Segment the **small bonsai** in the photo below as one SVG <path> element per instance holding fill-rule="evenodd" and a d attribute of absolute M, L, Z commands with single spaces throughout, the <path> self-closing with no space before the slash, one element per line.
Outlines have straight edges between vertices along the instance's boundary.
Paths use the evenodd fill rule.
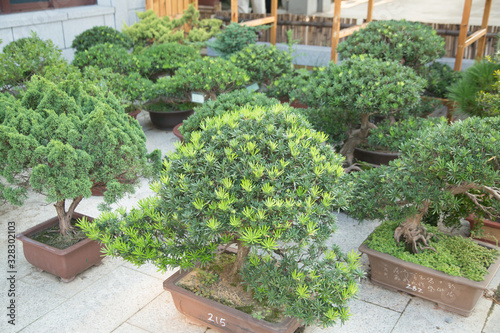
<path fill-rule="evenodd" d="M 462 72 L 454 71 L 450 66 L 436 62 L 422 69 L 422 76 L 426 79 L 428 83 L 426 87 L 426 95 L 439 98 L 447 98 L 448 88 L 457 82 L 462 76 Z"/>
<path fill-rule="evenodd" d="M 328 327 L 339 321 L 344 322 L 348 317 L 347 301 L 357 292 L 356 279 L 361 276 L 358 254 L 351 252 L 344 256 L 336 246 L 328 248 L 325 243 L 333 231 L 335 216 L 332 210 L 346 205 L 348 197 L 340 179 L 343 175 L 342 158 L 324 144 L 325 134 L 313 131 L 305 120 L 281 104 L 270 108 L 248 106 L 228 114 L 206 119 L 202 131 L 193 132 L 189 143 L 180 146 L 165 159 L 161 181 L 151 185 L 157 195 L 142 201 L 139 207 L 127 212 L 121 210 L 111 213 L 103 213 L 94 224 L 82 223 L 82 227 L 90 238 L 102 241 L 109 255 L 122 257 L 135 264 L 152 263 L 162 270 L 172 267 L 189 268 L 209 265 L 220 247 L 236 245 L 238 253 L 234 262 L 227 270 L 227 277 L 237 284 L 243 284 L 254 293 L 254 298 L 284 310 L 284 315 L 299 318 L 306 326 L 316 322 Z"/>
<path fill-rule="evenodd" d="M 266 86 L 277 79 L 283 76 L 290 75 L 293 70 L 292 58 L 288 52 L 279 50 L 275 46 L 257 45 L 254 44 L 247 47 L 237 53 L 232 54 L 229 58 L 236 66 L 247 71 L 251 82 L 256 82 L 260 85 Z"/>
<path fill-rule="evenodd" d="M 480 114 L 487 116 L 500 116 L 500 70 L 495 71 L 496 82 L 492 86 L 492 90 L 489 92 L 482 91 L 478 93 L 477 99 L 478 107 L 481 109 Z"/>
<path fill-rule="evenodd" d="M 461 79 L 449 88 L 449 98 L 457 103 L 460 111 L 472 116 L 491 116 L 491 114 L 485 113 L 483 107 L 478 102 L 478 97 L 481 92 L 486 93 L 494 92 L 495 76 L 496 71 L 500 70 L 500 61 L 486 59 L 480 62 L 477 62 L 472 66 L 466 70 Z"/>
<path fill-rule="evenodd" d="M 60 50 L 55 46 L 51 40 L 45 41 L 39 38 L 35 32 L 31 32 L 30 37 L 22 38 L 7 44 L 0 55 L 0 92 L 8 92 L 14 94 L 23 89 L 26 82 L 35 74 L 43 75 L 45 67 L 61 65 L 65 63 Z"/>
<path fill-rule="evenodd" d="M 241 89 L 228 93 L 222 94 L 215 100 L 210 100 L 195 109 L 195 113 L 183 122 L 183 124 L 179 129 L 184 138 L 184 140 L 189 141 L 192 132 L 201 130 L 202 124 L 208 117 L 221 116 L 243 106 L 247 105 L 267 107 L 280 103 L 279 101 L 273 98 L 269 98 L 261 93 L 255 93 L 251 92 L 246 89 Z"/>
<path fill-rule="evenodd" d="M 400 222 L 400 226 L 395 230 L 394 237 L 397 243 L 404 242 L 406 249 L 412 253 L 431 248 L 428 243 L 433 236 L 422 223 L 423 217 L 430 214 L 443 215 L 444 223 L 449 226 L 458 225 L 460 219 L 471 213 L 479 217 L 487 217 L 495 221 L 500 215 L 500 164 L 498 160 L 500 153 L 500 117 L 480 118 L 473 117 L 465 120 L 456 122 L 451 125 L 440 124 L 422 132 L 418 137 L 405 143 L 400 146 L 402 155 L 388 166 L 353 174 L 356 197 L 349 208 L 351 214 L 359 219 L 368 218 L 377 218 Z"/>
<path fill-rule="evenodd" d="M 121 46 L 112 44 L 98 44 L 82 52 L 76 53 L 72 63 L 75 66 L 81 69 L 85 68 L 87 66 L 94 66 L 100 68 L 109 68 L 115 72 L 118 73 L 127 75 L 134 72 L 139 72 L 139 68 L 149 68 L 151 65 L 147 58 L 141 58 L 141 63 L 136 55 L 130 54 L 127 49 Z"/>
<path fill-rule="evenodd" d="M 436 34 L 436 31 L 429 26 L 415 22 L 390 20 L 388 21 L 375 21 L 371 22 L 364 28 L 355 32 L 344 41 L 339 44 L 338 51 L 344 58 L 348 58 L 354 55 L 359 55 L 366 54 L 378 59 L 384 60 L 395 61 L 401 64 L 412 68 L 420 74 L 425 65 L 443 56 L 445 52 L 444 45 L 444 39 Z"/>
<path fill-rule="evenodd" d="M 259 29 L 255 27 L 245 26 L 233 22 L 224 28 L 224 30 L 216 35 L 215 41 L 209 43 L 206 45 L 218 53 L 221 57 L 226 58 L 232 54 L 240 51 L 251 44 L 255 44 L 257 40 L 257 33 Z"/>
<path fill-rule="evenodd" d="M 338 133 L 349 127 L 349 136 L 343 145 L 341 152 L 346 158 L 347 164 L 352 165 L 354 148 L 367 138 L 370 130 L 377 126 L 370 122 L 370 117 L 377 115 L 384 117 L 408 117 L 418 104 L 426 82 L 411 69 L 392 61 L 383 61 L 378 59 L 362 56 L 355 56 L 344 61 L 339 65 L 331 64 L 324 70 L 319 72 L 317 76 L 304 91 L 301 98 L 306 101 L 308 105 L 319 109 L 324 108 L 327 116 L 332 117 L 329 123 L 338 122 Z"/>
<path fill-rule="evenodd" d="M 72 235 L 71 217 L 82 199 L 90 196 L 92 188 L 101 185 L 107 185 L 105 203 L 112 203 L 133 189 L 138 176 L 152 174 L 153 169 L 149 163 L 145 143 L 146 139 L 141 127 L 136 121 L 131 121 L 124 111 L 115 109 L 120 107 L 118 102 L 113 100 L 113 96 L 104 96 L 96 85 L 91 89 L 83 86 L 79 80 L 71 77 L 56 84 L 38 76 L 33 76 L 20 100 L 0 103 L 6 105 L 4 121 L 0 124 L 0 173 L 2 177 L 0 188 L 0 197 L 15 205 L 21 205 L 26 197 L 28 188 L 45 195 L 48 202 L 54 202 L 59 220 L 59 230 L 62 235 Z M 150 157 L 158 160 L 160 152 L 156 151 Z M 93 96 L 85 92 L 93 90 Z M 70 201 L 69 207 L 65 207 L 66 201 Z"/>
<path fill-rule="evenodd" d="M 131 49 L 133 44 L 132 40 L 129 36 L 122 33 L 113 28 L 106 26 L 96 26 L 86 30 L 80 34 L 75 37 L 71 45 L 72 48 L 76 49 L 77 53 L 87 50 L 91 47 L 98 44 L 111 44 L 115 45 L 120 46 L 126 49 Z"/>
<path fill-rule="evenodd" d="M 314 69 L 310 72 L 306 69 L 303 68 L 284 73 L 281 77 L 276 77 L 266 88 L 265 92 L 267 96 L 276 98 L 285 101 L 293 101 L 298 96 L 302 96 L 307 91 L 309 83 L 322 68 L 318 69 Z"/>
<path fill-rule="evenodd" d="M 145 12 L 137 12 L 140 21 L 130 26 L 124 25 L 123 29 L 123 33 L 129 36 L 134 41 L 134 48 L 147 46 L 155 43 L 158 44 L 170 42 L 200 42 L 205 41 L 216 35 L 220 30 L 223 21 L 216 19 L 207 19 L 199 20 L 199 13 L 192 4 L 190 5 L 181 18 L 175 19 L 170 19 L 167 15 L 160 19 L 152 9 Z M 189 32 L 184 29 L 185 25 L 189 27 Z"/>

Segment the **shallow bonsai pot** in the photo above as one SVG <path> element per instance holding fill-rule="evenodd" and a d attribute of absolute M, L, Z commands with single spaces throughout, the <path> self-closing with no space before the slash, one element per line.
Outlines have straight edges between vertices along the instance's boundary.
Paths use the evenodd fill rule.
<path fill-rule="evenodd" d="M 301 325 L 296 319 L 288 318 L 279 323 L 271 323 L 257 319 L 248 314 L 216 302 L 212 300 L 199 296 L 194 293 L 176 285 L 176 283 L 189 273 L 189 270 L 176 272 L 163 283 L 164 289 L 171 292 L 177 310 L 194 322 L 211 328 L 221 332 L 238 332 L 279 333 L 292 333 Z"/>
<path fill-rule="evenodd" d="M 100 264 L 103 256 L 100 251 L 102 249 L 100 244 L 88 238 L 77 243 L 63 250 L 55 248 L 34 240 L 30 236 L 45 230 L 58 224 L 58 218 L 54 217 L 23 232 L 17 235 L 17 239 L 23 242 L 23 250 L 26 260 L 31 264 L 39 269 L 60 277 L 63 282 L 68 282 L 74 279 L 76 275 L 82 272 L 92 266 Z M 80 218 L 85 216 L 91 222 L 93 218 L 75 212 L 72 218 Z"/>
<path fill-rule="evenodd" d="M 472 230 L 476 224 L 482 224 L 483 234 L 482 238 L 473 238 L 479 240 L 498 246 L 500 245 L 500 222 L 491 221 L 486 219 L 481 219 L 483 220 L 476 219 L 473 215 L 469 215 L 466 219 L 470 224 Z"/>
<path fill-rule="evenodd" d="M 444 309 L 465 316 L 469 316 L 481 296 L 495 275 L 500 265 L 500 257 L 489 267 L 488 272 L 483 281 L 477 282 L 461 277 L 452 276 L 436 270 L 413 263 L 404 261 L 387 254 L 373 250 L 362 244 L 359 248 L 360 252 L 367 254 L 369 260 L 371 271 L 371 281 L 376 284 L 393 290 L 402 291 L 437 303 Z M 490 248 L 492 247 L 484 243 L 480 245 L 483 245 Z"/>
<path fill-rule="evenodd" d="M 180 139 L 181 142 L 184 142 L 184 138 L 180 131 L 179 132 L 179 127 L 180 127 L 184 124 L 182 123 L 181 123 L 177 125 L 173 128 L 173 134 Z"/>
<path fill-rule="evenodd" d="M 289 103 L 290 106 L 296 108 L 300 108 L 307 109 L 308 107 L 307 105 L 297 100 L 294 100 L 294 101 L 290 103 L 289 98 L 285 97 L 283 97 L 279 99 L 282 104 L 285 103 Z"/>
<path fill-rule="evenodd" d="M 397 159 L 401 155 L 398 153 L 386 153 L 374 151 L 370 151 L 359 148 L 355 148 L 354 152 L 354 156 L 357 160 L 365 162 L 376 165 L 388 165 L 390 161 Z"/>
<path fill-rule="evenodd" d="M 151 121 L 155 127 L 162 129 L 172 128 L 181 123 L 191 115 L 195 112 L 193 109 L 178 111 L 174 110 L 168 111 L 157 111 L 149 110 L 148 106 L 152 104 L 161 101 L 159 100 L 153 100 L 146 104 L 143 108 L 143 110 L 148 112 L 150 116 Z"/>

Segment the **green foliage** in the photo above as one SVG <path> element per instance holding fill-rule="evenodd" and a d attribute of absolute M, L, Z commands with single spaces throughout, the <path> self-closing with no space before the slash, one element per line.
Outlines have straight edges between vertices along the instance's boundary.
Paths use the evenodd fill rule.
<path fill-rule="evenodd" d="M 483 281 L 486 274 L 487 276 L 489 266 L 495 261 L 499 254 L 496 249 L 491 249 L 481 246 L 469 239 L 458 236 L 450 236 L 438 231 L 436 227 L 427 227 L 432 233 L 436 234 L 438 239 L 432 239 L 430 243 L 438 252 L 428 251 L 417 254 L 411 254 L 407 252 L 402 244 L 399 247 L 394 240 L 394 231 L 399 223 L 389 222 L 385 222 L 375 230 L 365 242 L 368 247 L 374 250 L 391 255 L 405 261 L 414 263 L 437 270 L 441 271 L 449 275 L 463 277 L 475 281 Z"/>
<path fill-rule="evenodd" d="M 207 46 L 211 48 L 215 51 L 220 54 L 221 57 L 225 58 L 232 54 L 242 50 L 250 44 L 255 44 L 257 39 L 257 33 L 262 27 L 259 28 L 241 25 L 233 22 L 224 28 L 224 30 L 216 35 L 216 40 L 207 44 Z"/>
<path fill-rule="evenodd" d="M 239 68 L 231 62 L 220 58 L 205 57 L 189 63 L 177 70 L 172 78 L 160 78 L 153 87 L 151 91 L 148 95 L 148 99 L 154 99 L 164 96 L 187 100 L 191 99 L 191 92 L 195 92 L 202 93 L 206 96 L 214 100 L 219 95 L 240 88 L 248 82 L 249 78 L 245 70 Z"/>
<path fill-rule="evenodd" d="M 139 207 L 127 212 L 123 209 L 113 213 L 103 213 L 94 224 L 83 223 L 82 227 L 90 238 L 104 242 L 108 255 L 119 256 L 135 264 L 151 262 L 163 270 L 172 267 L 190 268 L 199 265 L 204 268 L 212 261 L 219 245 L 236 244 L 244 260 L 241 272 L 242 283 L 254 293 L 256 299 L 284 308 L 285 315 L 299 318 L 307 325 L 317 322 L 327 327 L 348 318 L 347 302 L 357 291 L 355 280 L 363 274 L 359 264 L 359 253 L 344 254 L 335 246 L 328 248 L 325 243 L 333 231 L 335 217 L 333 210 L 348 204 L 348 197 L 340 179 L 343 175 L 342 158 L 324 144 L 325 134 L 313 131 L 305 120 L 281 104 L 269 108 L 247 106 L 231 113 L 206 119 L 201 131 L 193 132 L 189 142 L 167 156 L 160 181 L 150 185 L 157 194 L 140 202 Z"/>
<path fill-rule="evenodd" d="M 249 75 L 251 82 L 256 82 L 260 85 L 267 85 L 280 77 L 290 75 L 293 70 L 292 58 L 288 52 L 279 50 L 275 46 L 259 45 L 254 44 L 247 47 L 237 53 L 232 54 L 229 59 L 238 67 L 246 70 Z"/>
<path fill-rule="evenodd" d="M 389 119 L 377 124 L 377 128 L 371 130 L 366 142 L 367 143 L 361 146 L 366 149 L 371 150 L 394 152 L 398 152 L 401 144 L 408 141 L 417 136 L 419 131 L 428 129 L 439 124 L 443 125 L 447 124 L 447 120 L 443 117 L 438 118 L 434 117 L 426 118 L 414 117 L 410 117 L 398 121 L 392 124 Z"/>
<path fill-rule="evenodd" d="M 447 98 L 448 88 L 451 86 L 461 78 L 463 72 L 454 71 L 450 66 L 436 62 L 435 61 L 432 65 L 422 68 L 422 76 L 426 79 L 428 83 L 426 89 L 426 93 L 434 97 L 443 98 Z"/>
<path fill-rule="evenodd" d="M 146 153 L 145 136 L 139 124 L 121 111 L 113 96 L 105 96 L 96 85 L 90 88 L 73 76 L 56 84 L 38 76 L 33 76 L 20 100 L 7 106 L 4 120 L 0 127 L 0 172 L 2 177 L 2 197 L 14 204 L 22 204 L 30 187 L 37 192 L 44 194 L 49 202 L 61 202 L 64 208 L 64 199 L 72 200 L 75 206 L 82 198 L 91 196 L 91 189 L 96 183 L 107 184 L 108 190 L 105 194 L 105 201 L 110 204 L 134 188 L 136 177 L 151 173 Z"/>
<path fill-rule="evenodd" d="M 100 68 L 109 68 L 113 71 L 122 74 L 128 74 L 134 72 L 138 72 L 140 68 L 147 68 L 151 66 L 147 59 L 143 58 L 139 59 L 136 55 L 129 54 L 128 50 L 121 46 L 110 44 L 98 44 L 82 52 L 76 53 L 72 64 L 81 69 L 87 66 L 94 66 Z"/>
<path fill-rule="evenodd" d="M 129 36 L 122 33 L 113 28 L 106 26 L 96 26 L 86 30 L 80 34 L 75 37 L 71 45 L 72 48 L 75 48 L 77 53 L 84 51 L 95 45 L 100 44 L 111 44 L 123 47 L 126 49 L 130 49 L 133 43 L 131 38 Z"/>
<path fill-rule="evenodd" d="M 265 92 L 268 96 L 280 99 L 283 98 L 289 98 L 290 100 L 294 100 L 296 96 L 301 96 L 307 92 L 308 86 L 310 81 L 320 70 L 314 70 L 310 72 L 306 69 L 299 69 L 284 73 L 280 77 L 276 77 L 267 88 Z"/>
<path fill-rule="evenodd" d="M 145 64 L 149 64 L 148 67 L 140 69 L 142 74 L 146 77 L 150 78 L 160 73 L 165 73 L 172 76 L 176 70 L 190 62 L 201 58 L 201 56 L 197 49 L 190 46 L 176 43 L 165 43 L 163 44 L 155 44 L 143 49 L 139 56 L 140 58 L 144 58 L 148 60 Z"/>
<path fill-rule="evenodd" d="M 415 22 L 390 20 L 388 21 L 374 21 L 369 23 L 368 26 L 355 32 L 344 41 L 339 44 L 338 49 L 343 58 L 348 58 L 354 55 L 359 55 L 366 54 L 385 61 L 395 61 L 405 66 L 411 67 L 418 72 L 427 64 L 443 56 L 445 52 L 444 47 L 444 39 L 436 34 L 436 31 L 429 26 Z"/>
<path fill-rule="evenodd" d="M 459 219 L 472 213 L 479 217 L 486 216 L 491 220 L 496 220 L 500 215 L 500 192 L 500 165 L 498 161 L 500 154 L 500 117 L 480 118 L 472 117 L 462 121 L 455 122 L 451 125 L 439 124 L 420 132 L 420 135 L 400 146 L 401 156 L 387 166 L 352 175 L 355 186 L 354 192 L 358 195 L 349 208 L 350 214 L 359 219 L 377 218 L 403 222 L 409 217 L 419 213 L 425 213 L 423 202 L 429 203 L 428 213 L 440 215 L 444 214 L 444 224 L 451 226 L 460 224 Z"/>
<path fill-rule="evenodd" d="M 45 41 L 39 38 L 35 32 L 31 32 L 30 37 L 22 38 L 7 44 L 0 55 L 0 92 L 5 92 L 9 91 L 13 94 L 17 89 L 22 89 L 27 81 L 35 74 L 43 74 L 46 67 L 54 65 L 60 65 L 65 62 L 61 55 L 61 51 L 55 46 L 51 40 Z"/>
<path fill-rule="evenodd" d="M 476 100 L 478 104 L 478 106 L 481 110 L 481 114 L 488 116 L 500 116 L 500 70 L 497 70 L 494 75 L 495 75 L 497 81 L 493 84 L 491 92 L 487 92 L 481 91 L 478 95 Z"/>
<path fill-rule="evenodd" d="M 241 89 L 228 93 L 222 94 L 215 100 L 208 101 L 195 109 L 195 113 L 183 122 L 183 124 L 179 129 L 184 138 L 184 140 L 189 141 L 192 132 L 197 131 L 201 129 L 201 125 L 207 117 L 221 116 L 243 106 L 247 105 L 267 107 L 280 103 L 278 100 L 267 97 L 261 93 L 255 93 L 251 92 L 246 89 Z"/>
<path fill-rule="evenodd" d="M 494 73 L 500 69 L 500 62 L 484 60 L 480 62 L 477 62 L 472 66 L 466 70 L 461 79 L 449 88 L 449 98 L 457 102 L 459 110 L 472 116 L 478 116 L 482 117 L 491 116 L 477 101 L 478 94 L 481 92 L 490 93 L 494 91 L 495 77 Z"/>
<path fill-rule="evenodd" d="M 203 42 L 214 36 L 219 32 L 222 21 L 215 19 L 209 19 L 199 20 L 199 13 L 195 8 L 191 4 L 180 19 L 170 19 L 167 15 L 160 19 L 152 9 L 145 12 L 137 12 L 140 21 L 130 26 L 124 25 L 123 32 L 131 38 L 134 43 L 134 47 L 172 42 Z M 186 23 L 190 28 L 189 33 L 186 33 L 183 28 Z"/>

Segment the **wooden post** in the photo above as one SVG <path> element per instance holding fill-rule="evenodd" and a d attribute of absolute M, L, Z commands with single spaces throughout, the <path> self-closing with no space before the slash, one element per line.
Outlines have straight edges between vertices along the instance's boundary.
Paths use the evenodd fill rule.
<path fill-rule="evenodd" d="M 334 5 L 334 11 L 333 22 L 332 31 L 331 60 L 337 63 L 338 57 L 337 51 L 337 47 L 339 42 L 340 20 L 341 10 L 341 0 L 335 0 Z"/>
<path fill-rule="evenodd" d="M 492 2 L 492 0 L 486 0 L 483 15 L 481 29 L 488 29 L 488 24 L 490 13 Z M 484 51 L 486 40 L 486 33 L 484 36 L 479 39 L 477 49 L 476 56 L 476 60 L 480 61 L 482 58 Z"/>
<path fill-rule="evenodd" d="M 374 0 L 369 0 L 368 4 L 367 17 L 366 22 L 371 22 L 373 17 L 372 15 L 373 13 L 373 8 Z"/>
<path fill-rule="evenodd" d="M 278 0 L 272 0 L 271 5 L 271 16 L 274 17 L 274 23 L 271 28 L 270 33 L 270 42 L 272 45 L 276 45 L 277 25 L 277 12 Z"/>
<path fill-rule="evenodd" d="M 465 0 L 463 13 L 458 40 L 458 44 L 457 49 L 454 70 L 459 72 L 461 69 L 464 54 L 465 42 L 467 36 L 467 32 L 469 23 L 470 14 L 471 10 L 472 0 Z"/>
<path fill-rule="evenodd" d="M 233 22 L 238 23 L 238 0 L 231 0 L 231 22 Z"/>
<path fill-rule="evenodd" d="M 153 0 L 146 0 L 146 10 L 153 9 Z"/>

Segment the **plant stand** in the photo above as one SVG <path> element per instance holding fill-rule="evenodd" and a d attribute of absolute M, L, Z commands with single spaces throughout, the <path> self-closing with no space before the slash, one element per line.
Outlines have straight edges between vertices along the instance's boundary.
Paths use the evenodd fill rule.
<path fill-rule="evenodd" d="M 92 266 L 96 266 L 100 264 L 103 256 L 100 252 L 101 248 L 100 244 L 87 238 L 63 250 L 52 247 L 34 240 L 29 237 L 58 224 L 58 218 L 54 217 L 23 232 L 17 235 L 17 239 L 23 242 L 23 250 L 26 260 L 41 271 L 45 271 L 61 278 L 62 282 L 69 282 L 73 280 L 75 276 Z M 92 222 L 93 218 L 75 212 L 72 217 L 77 218 L 85 217 Z"/>
<path fill-rule="evenodd" d="M 171 292 L 177 310 L 189 318 L 192 322 L 212 328 L 220 332 L 238 332 L 273 333 L 293 333 L 300 325 L 296 319 L 290 318 L 286 318 L 280 323 L 271 323 L 261 320 L 255 318 L 250 315 L 232 308 L 197 295 L 192 292 L 177 286 L 176 283 L 189 273 L 189 270 L 176 272 L 163 283 L 164 289 Z"/>
<path fill-rule="evenodd" d="M 444 309 L 465 316 L 469 316 L 477 302 L 493 278 L 500 265 L 500 258 L 498 258 L 489 268 L 484 280 L 480 282 L 472 281 L 468 279 L 461 277 L 452 276 L 436 270 L 396 258 L 390 255 L 373 250 L 362 244 L 359 248 L 360 252 L 367 254 L 370 263 L 371 273 L 371 281 L 376 284 L 393 290 L 402 291 L 437 303 Z M 485 244 L 480 244 L 488 247 L 492 247 Z"/>

